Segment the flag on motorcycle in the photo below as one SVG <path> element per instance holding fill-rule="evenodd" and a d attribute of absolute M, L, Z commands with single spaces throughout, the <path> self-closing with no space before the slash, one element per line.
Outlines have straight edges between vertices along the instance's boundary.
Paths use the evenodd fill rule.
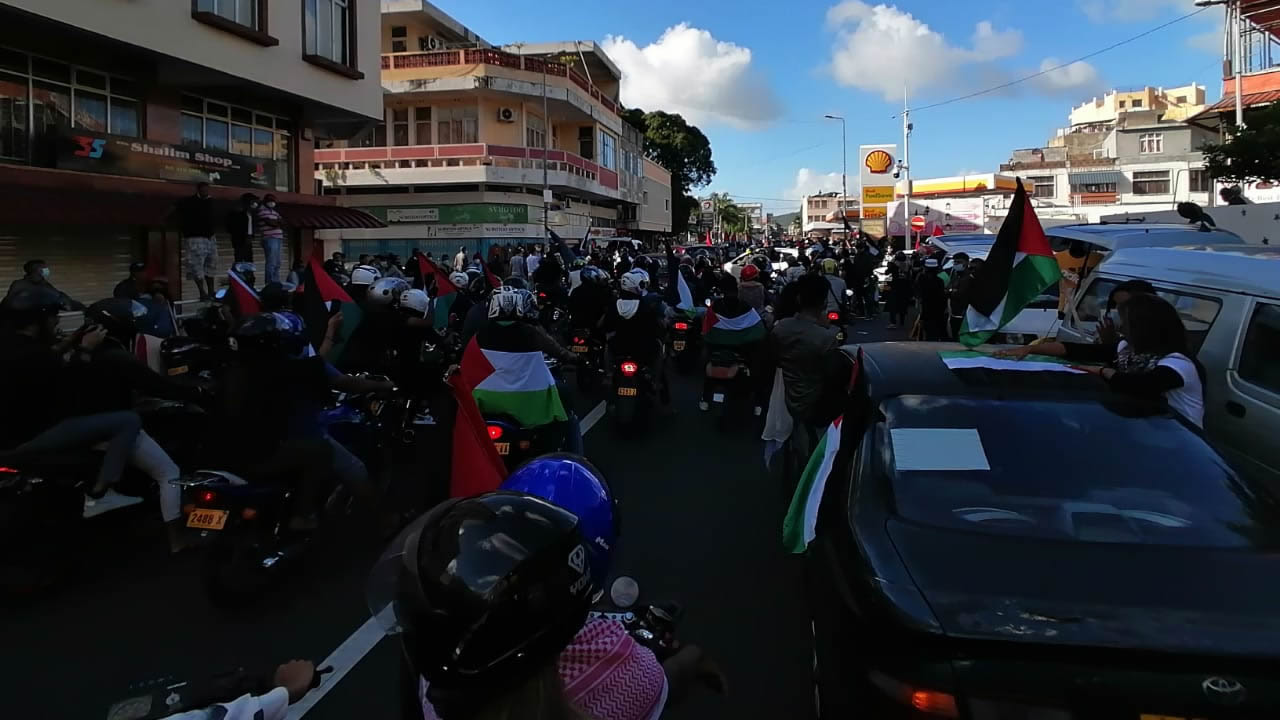
<path fill-rule="evenodd" d="M 969 306 L 965 314 L 959 340 L 965 345 L 972 347 L 983 343 L 1009 322 L 1031 301 L 1061 279 L 1061 271 L 1023 185 L 1019 178 L 1010 210 L 982 267 L 971 279 Z"/>
<path fill-rule="evenodd" d="M 486 278 L 492 289 L 497 289 L 502 286 L 502 282 L 492 271 L 489 265 L 487 263 L 483 265 Z"/>
<path fill-rule="evenodd" d="M 324 269 L 319 257 L 312 255 L 303 273 L 302 284 L 298 290 L 301 295 L 300 314 L 306 325 L 311 345 L 318 351 L 323 343 L 329 320 L 335 314 L 342 313 L 342 323 L 335 336 L 332 347 L 325 359 L 336 365 L 340 362 L 348 340 L 354 334 L 362 319 L 361 308 L 349 295 Z"/>
<path fill-rule="evenodd" d="M 740 316 L 730 318 L 717 315 L 713 309 L 708 309 L 704 317 L 703 326 L 703 334 L 707 343 L 711 345 L 726 345 L 730 346 L 747 344 L 764 340 L 766 333 L 765 325 L 755 308 L 750 308 Z"/>
<path fill-rule="evenodd" d="M 803 553 L 815 537 L 817 517 L 826 483 L 832 472 L 840 446 L 843 416 L 835 418 L 818 443 L 801 476 L 783 523 L 783 540 L 785 548 L 792 553 Z"/>
<path fill-rule="evenodd" d="M 567 419 L 554 379 L 540 350 L 524 351 L 514 328 L 509 324 L 490 322 L 471 339 L 464 351 L 460 366 L 462 380 L 470 387 L 477 406 L 484 416 L 503 415 L 509 416 L 525 428 L 538 427 Z"/>
<path fill-rule="evenodd" d="M 675 308 L 692 318 L 696 313 L 696 309 L 692 293 L 684 275 L 677 267 L 675 274 L 676 276 L 676 283 L 679 299 Z"/>
<path fill-rule="evenodd" d="M 242 278 L 232 270 L 228 270 L 229 284 L 228 294 L 233 314 L 237 317 L 244 317 L 261 311 L 261 303 L 257 292 Z"/>
<path fill-rule="evenodd" d="M 436 330 L 442 330 L 448 327 L 451 308 L 457 299 L 457 289 L 449 279 L 448 273 L 435 263 L 423 256 L 419 256 L 418 260 L 420 269 L 425 283 L 428 278 L 433 278 L 436 291 L 433 303 L 433 325 Z"/>
<path fill-rule="evenodd" d="M 457 405 L 452 441 L 452 451 L 450 473 L 450 497 L 467 497 L 497 490 L 507 475 L 504 463 L 488 434 L 487 426 L 469 387 L 458 372 L 449 377 L 448 383 Z"/>

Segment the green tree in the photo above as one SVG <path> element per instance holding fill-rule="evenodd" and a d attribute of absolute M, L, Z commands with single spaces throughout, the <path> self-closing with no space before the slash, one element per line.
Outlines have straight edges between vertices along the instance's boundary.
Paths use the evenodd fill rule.
<path fill-rule="evenodd" d="M 1210 176 L 1216 179 L 1239 183 L 1259 181 L 1280 182 L 1280 105 L 1274 105 L 1250 113 L 1247 125 L 1226 141 L 1220 144 L 1210 143 L 1202 147 L 1205 159 L 1205 166 Z"/>
<path fill-rule="evenodd" d="M 622 118 L 644 134 L 644 151 L 647 157 L 671 172 L 672 181 L 672 223 L 674 232 L 683 232 L 687 227 L 688 216 L 698 209 L 698 201 L 690 195 L 690 190 L 707 185 L 716 173 L 709 140 L 696 126 L 691 125 L 680 115 L 660 111 L 646 112 L 636 108 L 622 111 Z"/>
<path fill-rule="evenodd" d="M 725 232 L 744 232 L 747 217 L 743 210 L 725 193 L 713 193 L 712 198 L 716 214 L 720 221 L 721 229 Z"/>

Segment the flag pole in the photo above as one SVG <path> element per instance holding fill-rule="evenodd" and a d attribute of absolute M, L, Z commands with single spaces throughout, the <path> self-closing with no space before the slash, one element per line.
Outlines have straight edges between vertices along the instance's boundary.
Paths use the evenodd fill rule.
<path fill-rule="evenodd" d="M 909 120 L 910 114 L 908 103 L 907 85 L 904 79 L 903 96 L 904 100 L 903 121 L 903 156 L 901 164 L 905 184 L 903 209 L 904 215 L 904 235 L 915 235 L 914 231 L 910 227 L 910 219 L 912 215 L 911 206 L 911 190 L 909 142 L 912 126 Z M 904 246 L 908 238 L 904 237 Z M 916 240 L 918 245 L 918 236 Z"/>

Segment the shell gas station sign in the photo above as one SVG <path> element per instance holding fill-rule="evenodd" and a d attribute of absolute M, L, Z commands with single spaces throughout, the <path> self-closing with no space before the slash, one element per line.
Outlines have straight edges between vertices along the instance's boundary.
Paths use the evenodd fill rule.
<path fill-rule="evenodd" d="M 897 144 L 882 144 L 880 145 L 861 145 L 859 151 L 861 217 L 865 219 L 876 219 L 882 221 L 887 215 L 887 206 L 895 200 L 895 190 L 896 180 L 894 176 L 898 165 Z"/>

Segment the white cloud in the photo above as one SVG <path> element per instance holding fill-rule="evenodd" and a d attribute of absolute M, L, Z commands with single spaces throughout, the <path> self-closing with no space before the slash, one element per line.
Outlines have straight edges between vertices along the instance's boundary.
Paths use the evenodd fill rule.
<path fill-rule="evenodd" d="M 800 168 L 797 172 L 792 186 L 783 191 L 782 197 L 797 200 L 808 195 L 813 195 L 821 192 L 840 191 L 842 178 L 840 172 L 823 173 L 807 168 Z"/>
<path fill-rule="evenodd" d="M 1177 9 L 1186 11 L 1190 9 L 1188 0 L 1080 0 L 1078 4 L 1082 12 L 1093 22 L 1100 23 L 1117 21 L 1126 22 L 1155 18 L 1167 11 Z"/>
<path fill-rule="evenodd" d="M 713 123 L 748 129 L 765 126 L 780 116 L 781 107 L 765 78 L 752 63 L 752 50 L 729 42 L 718 41 L 707 31 L 682 23 L 666 30 L 657 41 L 641 47 L 626 37 L 609 35 L 601 45 L 622 71 L 621 98 L 625 105 L 650 111 L 657 110 L 680 114 L 694 124 Z"/>
<path fill-rule="evenodd" d="M 1076 94 L 1099 89 L 1103 85 L 1097 69 L 1085 61 L 1076 61 L 1061 67 L 1062 61 L 1056 58 L 1044 58 L 1040 65 L 1040 71 L 1050 71 L 1032 80 L 1040 90 L 1046 93 Z"/>
<path fill-rule="evenodd" d="M 888 100 L 901 100 L 905 80 L 911 93 L 948 86 L 953 87 L 968 76 L 980 75 L 985 66 L 993 61 L 1015 55 L 1022 49 L 1022 33 L 1016 29 L 998 30 L 988 21 L 977 22 L 968 46 L 957 45 L 909 13 L 891 5 L 870 5 L 860 0 L 847 0 L 829 8 L 826 21 L 837 33 L 830 69 L 837 82 L 843 85 L 880 93 Z"/>

